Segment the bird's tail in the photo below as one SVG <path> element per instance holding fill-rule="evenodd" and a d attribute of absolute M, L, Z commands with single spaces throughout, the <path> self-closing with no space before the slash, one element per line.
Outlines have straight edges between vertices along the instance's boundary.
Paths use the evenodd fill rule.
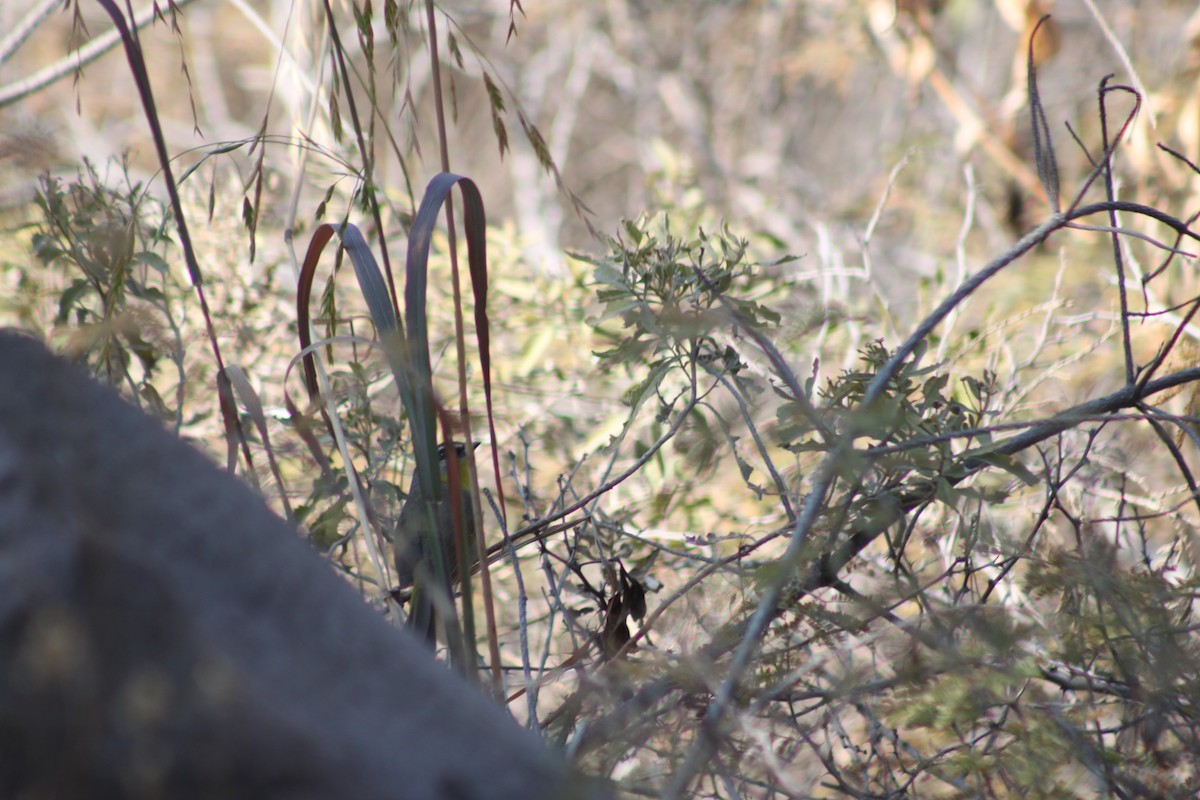
<path fill-rule="evenodd" d="M 429 591 L 429 587 L 422 585 L 424 581 L 416 580 L 410 598 L 410 611 L 408 619 L 408 625 L 416 634 L 426 640 L 430 646 L 436 648 L 436 623 L 433 603 Z"/>

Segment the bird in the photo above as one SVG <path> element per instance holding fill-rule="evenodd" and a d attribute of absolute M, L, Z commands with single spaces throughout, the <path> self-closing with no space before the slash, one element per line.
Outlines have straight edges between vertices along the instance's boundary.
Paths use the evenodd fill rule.
<path fill-rule="evenodd" d="M 452 588 L 469 569 L 460 571 L 455 536 L 455 524 L 450 503 L 449 458 L 448 448 L 453 448 L 459 476 L 458 484 L 461 494 L 461 523 L 463 527 L 463 553 L 468 564 L 472 564 L 475 547 L 475 515 L 471 477 L 472 463 L 466 444 L 458 441 L 438 446 L 438 470 L 443 500 L 433 514 L 435 529 L 433 538 L 426 533 L 430 518 L 428 506 L 430 499 L 421 487 L 416 471 L 398 517 L 393 537 L 393 553 L 400 588 L 413 587 L 410 595 L 408 625 L 432 646 L 436 646 L 437 622 L 431 584 L 437 580 L 437 566 L 429 547 L 434 538 L 440 549 L 441 560 L 448 582 L 441 587 L 447 599 L 452 598 Z M 472 443 L 473 450 L 479 443 Z"/>

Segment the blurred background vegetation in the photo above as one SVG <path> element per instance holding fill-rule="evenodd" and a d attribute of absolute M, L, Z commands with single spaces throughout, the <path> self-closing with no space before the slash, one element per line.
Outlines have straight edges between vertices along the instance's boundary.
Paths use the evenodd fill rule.
<path fill-rule="evenodd" d="M 488 508 L 497 649 L 511 712 L 631 796 L 1187 797 L 1197 783 L 1197 640 L 1192 629 L 1196 532 L 1194 394 L 1190 387 L 1077 422 L 1014 457 L 990 452 L 990 444 L 1075 405 L 1129 386 L 1124 339 L 1137 365 L 1163 355 L 1159 376 L 1196 367 L 1193 261 L 1166 257 L 1172 234 L 1143 216 L 1120 218 L 1129 312 L 1122 315 L 1112 241 L 1103 231 L 1061 230 L 960 303 L 888 383 L 885 407 L 860 403 L 892 352 L 939 302 L 1050 214 L 1030 132 L 1026 67 L 1032 27 L 1051 12 L 1031 51 L 1066 202 L 1075 195 L 1139 96 L 1141 105 L 1114 158 L 1114 196 L 1188 220 L 1196 208 L 1200 177 L 1158 142 L 1195 162 L 1200 155 L 1200 18 L 1193 3 L 1083 0 L 779 0 L 775 2 L 442 2 L 436 9 L 438 67 L 432 66 L 426 5 L 372 0 L 175 0 L 140 35 L 220 346 L 234 381 L 249 444 L 238 456 L 219 410 L 218 376 L 129 67 L 98 3 L 0 8 L 0 281 L 0 321 L 36 332 L 261 488 L 266 500 L 297 523 L 381 612 L 396 614 L 383 550 L 412 468 L 410 433 L 358 287 L 328 254 L 312 302 L 321 349 L 351 464 L 308 408 L 299 424 L 286 401 L 305 406 L 295 308 L 299 265 L 317 223 L 354 221 L 401 274 L 408 233 L 426 184 L 441 168 L 434 76 L 441 81 L 450 169 L 477 182 L 486 205 L 495 437 L 479 450 L 485 509 L 503 485 L 510 549 Z M 433 237 L 429 335 L 440 397 L 458 396 L 447 233 Z M 782 556 L 837 431 L 858 431 L 804 546 Z M 875 516 L 886 524 L 831 575 L 814 568 Z M 468 332 L 467 391 L 477 415 L 483 408 L 480 365 Z M 1096 91 L 1106 74 L 1132 91 L 1109 94 L 1099 113 Z M 775 590 L 765 632 L 745 623 Z M 748 630 L 756 644 L 747 664 L 732 653 Z M 988 470 L 967 470 L 964 453 L 988 457 Z M 331 48 L 343 47 L 351 97 Z"/>

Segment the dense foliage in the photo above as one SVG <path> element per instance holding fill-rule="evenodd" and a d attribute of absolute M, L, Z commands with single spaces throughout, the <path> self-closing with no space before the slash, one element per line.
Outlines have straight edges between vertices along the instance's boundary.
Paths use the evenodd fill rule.
<path fill-rule="evenodd" d="M 632 797 L 1190 797 L 1200 776 L 1200 643 L 1192 617 L 1197 589 L 1196 383 L 1194 165 L 1170 148 L 1150 152 L 1140 75 L 1109 82 L 1086 62 L 1050 61 L 1070 39 L 1056 26 L 1032 37 L 1041 4 L 1024 2 L 1010 94 L 979 110 L 964 100 L 973 67 L 948 65 L 946 50 L 988 38 L 963 3 L 698 4 L 696 24 L 658 50 L 638 47 L 682 14 L 625 2 L 566 14 L 515 2 L 502 13 L 389 2 L 307 6 L 301 38 L 278 44 L 307 87 L 284 99 L 306 122 L 277 128 L 264 102 L 251 133 L 184 155 L 172 198 L 132 161 L 47 172 L 32 203 L 10 213 L 28 248 L 5 258 L 9 321 L 37 331 L 257 485 L 381 611 L 403 617 L 385 551 L 423 441 L 467 433 L 486 442 L 476 457 L 489 559 L 459 611 L 472 650 L 465 667 L 547 740 Z M 836 91 L 862 95 L 865 67 L 835 60 L 821 38 L 890 74 L 895 94 L 933 92 L 951 121 L 922 101 L 904 133 L 936 150 L 913 165 L 900 150 L 878 165 L 848 131 L 836 164 L 809 130 L 806 148 L 778 138 L 801 125 L 789 92 L 825 109 Z M 488 204 L 488 228 L 455 220 L 433 232 L 418 179 L 504 157 L 512 191 Z M 624 99 L 672 120 L 646 141 L 582 132 L 566 115 L 616 116 Z M 1099 86 L 1100 108 L 1076 116 L 1036 80 L 1055 65 Z M 311 281 L 316 364 L 302 384 L 295 279 Z M 618 212 L 610 150 L 638 166 L 645 209 Z M 1006 133 L 973 124 L 1015 98 L 1031 121 Z M 867 188 L 787 181 L 807 154 L 817 174 L 845 172 Z M 425 418 L 395 390 L 425 383 L 441 412 Z M 640 58 L 653 86 L 616 69 Z M 1064 146 L 1057 113 L 1073 116 L 1074 145 Z M 318 258 L 334 230 L 348 249 Z M 1163 66 L 1163 90 L 1191 85 Z M 474 258 L 460 277 L 458 249 L 465 238 Z M 956 133 L 975 149 L 961 157 L 948 143 Z M 212 12 L 197 1 L 167 19 Z M 148 58 L 156 82 L 171 70 Z"/>

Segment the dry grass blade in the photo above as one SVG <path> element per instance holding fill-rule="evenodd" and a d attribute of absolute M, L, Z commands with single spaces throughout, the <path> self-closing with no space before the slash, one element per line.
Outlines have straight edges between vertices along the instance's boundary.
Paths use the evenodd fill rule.
<path fill-rule="evenodd" d="M 294 522 L 294 516 L 280 469 L 271 444 L 269 430 L 260 398 L 243 370 L 236 365 L 229 365 L 224 372 L 225 376 L 247 410 L 262 441 L 272 473 L 279 490 L 279 498 L 285 511 L 285 515 L 289 522 Z"/>
<path fill-rule="evenodd" d="M 1045 190 L 1051 209 L 1056 212 L 1060 211 L 1058 167 L 1044 108 L 1037 85 L 1035 55 L 1035 44 L 1040 28 L 1050 19 L 1049 15 L 1045 15 L 1039 21 L 1030 37 L 1027 68 L 1032 137 L 1034 150 L 1034 155 L 1039 177 Z"/>
<path fill-rule="evenodd" d="M 123 15 L 112 0 L 98 0 L 109 15 L 120 34 L 126 53 L 132 75 L 138 88 L 139 97 L 155 147 L 176 224 L 180 247 L 183 252 L 189 275 L 199 301 L 206 331 L 219 373 L 225 368 L 203 284 L 203 278 L 195 253 L 181 200 L 171 166 L 171 162 L 155 103 L 149 77 L 136 31 L 129 28 Z M 249 460 L 249 452 L 239 420 L 234 416 L 227 433 L 238 441 Z M 218 379 L 218 390 L 223 405 L 226 401 L 224 388 Z M 234 447 L 231 439 L 230 449 Z"/>
<path fill-rule="evenodd" d="M 303 354 L 303 365 L 306 387 L 311 401 L 319 394 L 315 365 L 310 347 L 312 343 L 311 320 L 309 309 L 313 281 L 320 256 L 335 230 L 335 226 L 331 224 L 322 224 L 314 232 L 309 244 L 299 276 L 297 291 L 297 314 L 298 338 Z"/>

